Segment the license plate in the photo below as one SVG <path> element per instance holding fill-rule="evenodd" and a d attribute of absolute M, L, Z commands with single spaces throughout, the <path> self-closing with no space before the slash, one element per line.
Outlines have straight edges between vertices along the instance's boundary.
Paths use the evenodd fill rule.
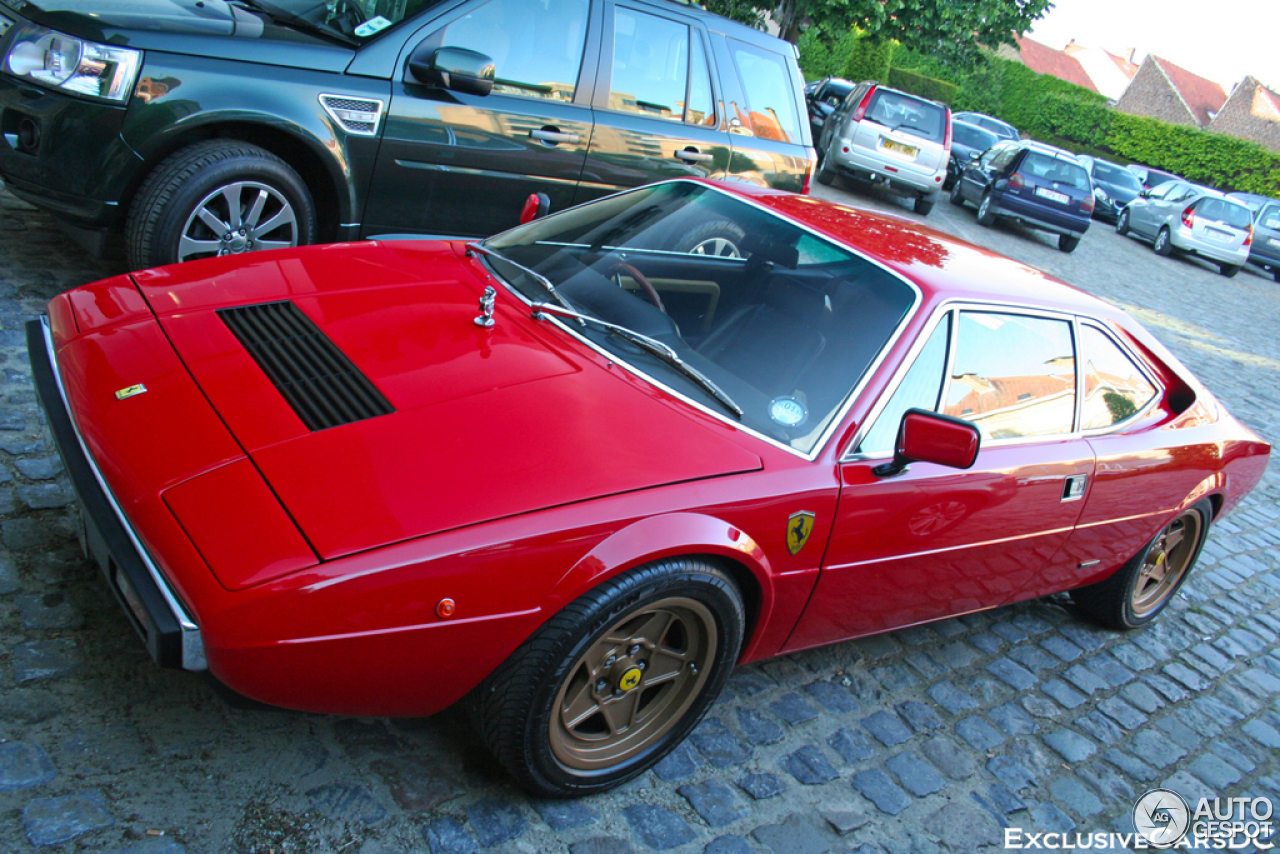
<path fill-rule="evenodd" d="M 1038 187 L 1034 190 L 1036 195 L 1043 197 L 1062 204 L 1066 204 L 1070 202 L 1070 197 L 1066 194 L 1055 191 L 1042 187 Z"/>
<path fill-rule="evenodd" d="M 1233 234 L 1216 229 L 1208 228 L 1207 231 L 1210 237 L 1220 242 L 1230 242 L 1233 238 Z"/>
<path fill-rule="evenodd" d="M 891 151 L 910 157 L 914 159 L 919 149 L 915 147 L 896 142 L 892 140 L 881 137 L 881 148 Z"/>

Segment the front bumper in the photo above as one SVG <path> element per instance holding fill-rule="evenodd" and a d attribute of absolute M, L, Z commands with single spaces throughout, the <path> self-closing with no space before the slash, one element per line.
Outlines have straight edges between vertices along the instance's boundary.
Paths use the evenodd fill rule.
<path fill-rule="evenodd" d="M 47 317 L 27 323 L 27 341 L 36 391 L 78 499 L 85 550 L 101 569 L 115 597 L 142 638 L 153 659 L 161 666 L 199 671 L 207 668 L 202 634 L 150 556 L 111 493 L 99 469 L 89 453 L 72 417 L 56 364 L 53 341 Z"/>

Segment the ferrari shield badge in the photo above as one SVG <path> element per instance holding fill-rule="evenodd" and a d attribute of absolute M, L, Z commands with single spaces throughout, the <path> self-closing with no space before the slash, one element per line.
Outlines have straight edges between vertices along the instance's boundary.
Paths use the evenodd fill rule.
<path fill-rule="evenodd" d="M 799 511 L 791 515 L 788 520 L 787 537 L 787 544 L 790 554 L 795 555 L 805 546 L 813 530 L 815 519 L 815 514 L 807 511 Z"/>

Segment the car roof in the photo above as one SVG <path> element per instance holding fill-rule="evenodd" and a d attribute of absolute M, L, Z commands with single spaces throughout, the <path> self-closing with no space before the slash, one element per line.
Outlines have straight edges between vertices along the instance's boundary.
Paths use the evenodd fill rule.
<path fill-rule="evenodd" d="M 951 300 L 1004 303 L 1086 314 L 1105 319 L 1123 318 L 1112 306 L 1030 266 L 909 220 L 806 196 L 758 187 L 744 182 L 680 178 L 719 187 L 796 220 L 811 229 L 850 246 L 880 264 L 906 277 L 921 289 L 926 305 Z"/>

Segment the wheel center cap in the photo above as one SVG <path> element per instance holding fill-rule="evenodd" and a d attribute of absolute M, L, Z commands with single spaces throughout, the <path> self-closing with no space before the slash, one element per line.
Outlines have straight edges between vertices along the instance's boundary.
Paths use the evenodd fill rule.
<path fill-rule="evenodd" d="M 238 253 L 245 251 L 247 244 L 247 238 L 241 235 L 237 235 L 230 241 L 229 246 L 231 252 Z"/>
<path fill-rule="evenodd" d="M 639 685 L 642 677 L 642 671 L 637 667 L 633 666 L 625 670 L 620 677 L 618 683 L 618 688 L 624 692 L 632 690 Z"/>

